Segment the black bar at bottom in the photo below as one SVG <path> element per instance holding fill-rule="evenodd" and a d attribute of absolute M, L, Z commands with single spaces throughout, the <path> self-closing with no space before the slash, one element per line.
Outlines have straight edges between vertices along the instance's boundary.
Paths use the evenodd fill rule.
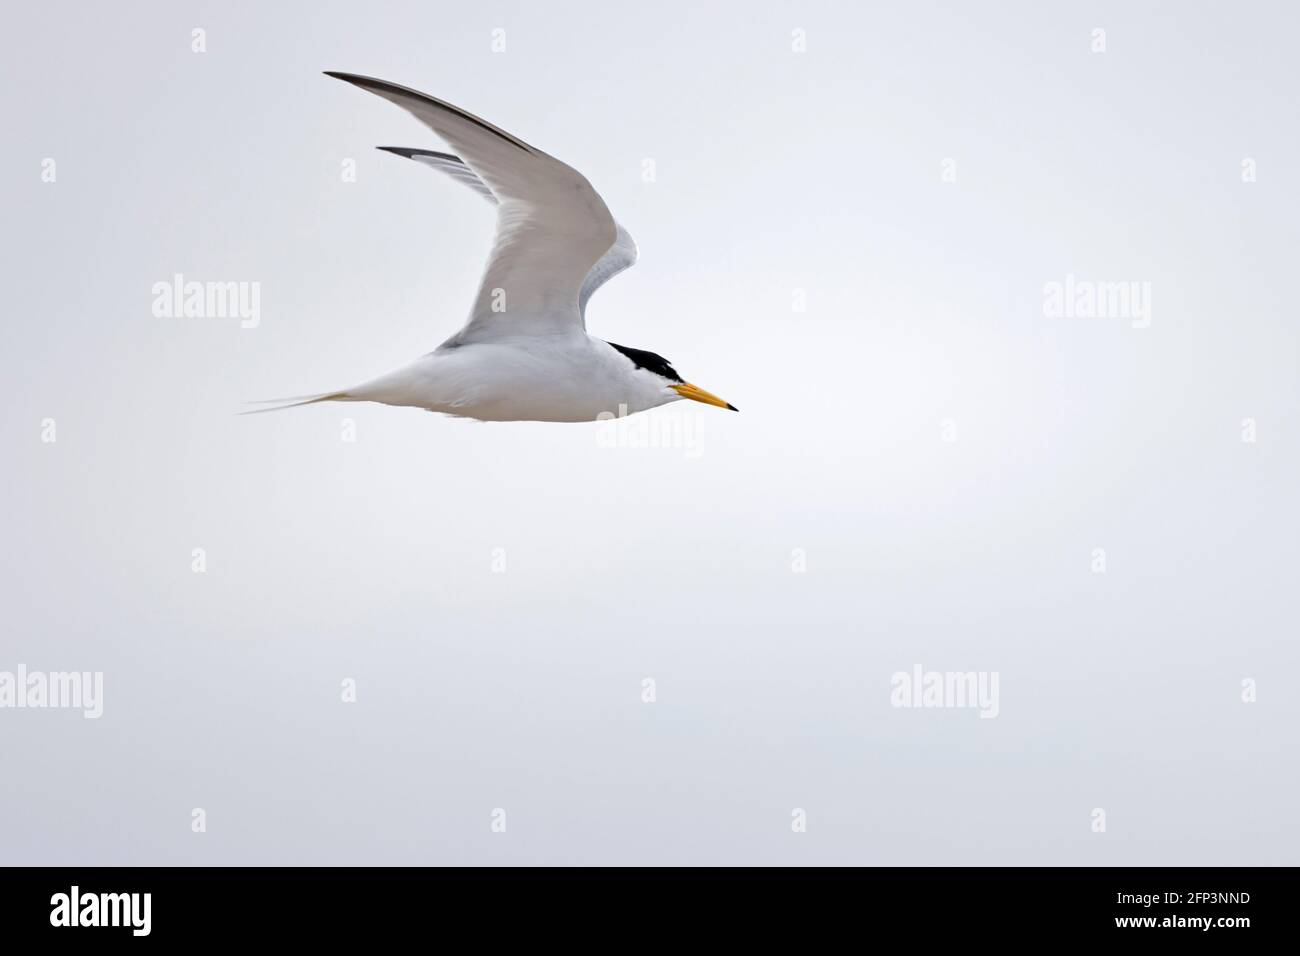
<path fill-rule="evenodd" d="M 1184 942 L 1197 937 L 1226 943 L 1287 933 L 1294 870 L 1217 868 L 687 869 L 185 868 L 12 868 L 0 870 L 0 921 L 6 941 L 75 942 L 79 944 L 154 939 L 170 943 L 268 940 L 381 942 L 424 930 L 430 943 L 469 931 L 485 942 L 512 938 L 535 943 L 547 938 L 658 939 L 662 945 L 710 936 L 720 940 L 809 941 L 824 934 L 847 932 L 883 942 L 887 934 L 919 934 L 917 940 L 1074 940 L 1082 937 Z"/>

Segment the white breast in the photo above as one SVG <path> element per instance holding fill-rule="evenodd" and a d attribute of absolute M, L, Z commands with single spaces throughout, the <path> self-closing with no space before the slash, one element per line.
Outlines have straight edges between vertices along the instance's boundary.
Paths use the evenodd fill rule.
<path fill-rule="evenodd" d="M 661 377 L 637 368 L 630 360 L 602 341 L 579 331 L 576 335 L 537 336 L 532 335 L 440 348 L 410 365 L 346 392 L 349 398 L 424 409 L 487 421 L 528 421 L 581 422 L 647 410 L 680 398 Z"/>

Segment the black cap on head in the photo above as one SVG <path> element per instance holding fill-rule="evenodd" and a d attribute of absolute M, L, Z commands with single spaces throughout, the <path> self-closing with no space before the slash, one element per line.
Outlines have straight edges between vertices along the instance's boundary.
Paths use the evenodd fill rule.
<path fill-rule="evenodd" d="M 623 346 L 610 342 L 608 344 L 628 358 L 638 367 L 646 370 L 676 383 L 681 383 L 685 381 L 675 370 L 666 359 L 655 353 Z"/>

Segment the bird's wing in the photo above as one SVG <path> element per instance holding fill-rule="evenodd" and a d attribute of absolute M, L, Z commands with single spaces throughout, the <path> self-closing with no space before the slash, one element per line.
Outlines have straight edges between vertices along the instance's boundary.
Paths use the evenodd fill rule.
<path fill-rule="evenodd" d="M 467 186 L 487 200 L 494 207 L 498 205 L 498 200 L 491 190 L 459 157 L 449 154 L 425 149 L 381 146 L 378 149 L 411 159 L 421 164 L 440 171 L 460 183 Z"/>
<path fill-rule="evenodd" d="M 463 161 L 498 201 L 496 238 L 468 323 L 448 344 L 490 340 L 509 335 L 547 334 L 582 326 L 579 293 L 592 266 L 616 243 L 617 227 L 602 199 L 579 172 L 506 132 L 454 106 L 414 90 L 377 79 L 329 71 L 330 76 L 344 80 L 393 102 L 420 120 L 454 148 Z"/>
<path fill-rule="evenodd" d="M 585 307 L 592 294 L 611 278 L 635 264 L 638 258 L 638 250 L 634 240 L 624 227 L 616 223 L 616 241 L 591 268 L 584 280 L 579 292 L 579 307 L 585 319 Z M 497 205 L 497 199 L 490 188 L 457 156 L 425 149 L 383 146 L 378 149 L 408 158 L 439 171 L 476 192 L 493 205 Z"/>
<path fill-rule="evenodd" d="M 579 293 L 579 306 L 585 320 L 585 310 L 587 302 L 593 293 L 613 277 L 634 265 L 638 259 L 638 247 L 630 234 L 620 224 L 616 223 L 616 241 L 591 268 L 584 281 Z"/>

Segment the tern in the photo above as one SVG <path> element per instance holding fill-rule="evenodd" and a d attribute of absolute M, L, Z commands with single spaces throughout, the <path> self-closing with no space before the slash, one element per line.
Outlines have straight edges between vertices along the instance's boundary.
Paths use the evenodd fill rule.
<path fill-rule="evenodd" d="M 433 131 L 458 154 L 402 147 L 378 147 L 430 167 L 473 189 L 496 207 L 496 232 L 493 246 L 467 324 L 432 352 L 401 368 L 349 389 L 291 399 L 271 410 L 329 401 L 363 401 L 417 408 L 484 421 L 584 422 L 635 413 L 684 399 L 736 411 L 728 402 L 685 380 L 666 359 L 654 352 L 618 345 L 586 333 L 585 308 L 594 291 L 636 262 L 638 252 L 632 237 L 616 221 L 588 180 L 573 168 L 486 121 L 444 101 L 406 87 L 371 77 L 328 71 L 326 75 L 343 80 L 398 105 Z"/>

